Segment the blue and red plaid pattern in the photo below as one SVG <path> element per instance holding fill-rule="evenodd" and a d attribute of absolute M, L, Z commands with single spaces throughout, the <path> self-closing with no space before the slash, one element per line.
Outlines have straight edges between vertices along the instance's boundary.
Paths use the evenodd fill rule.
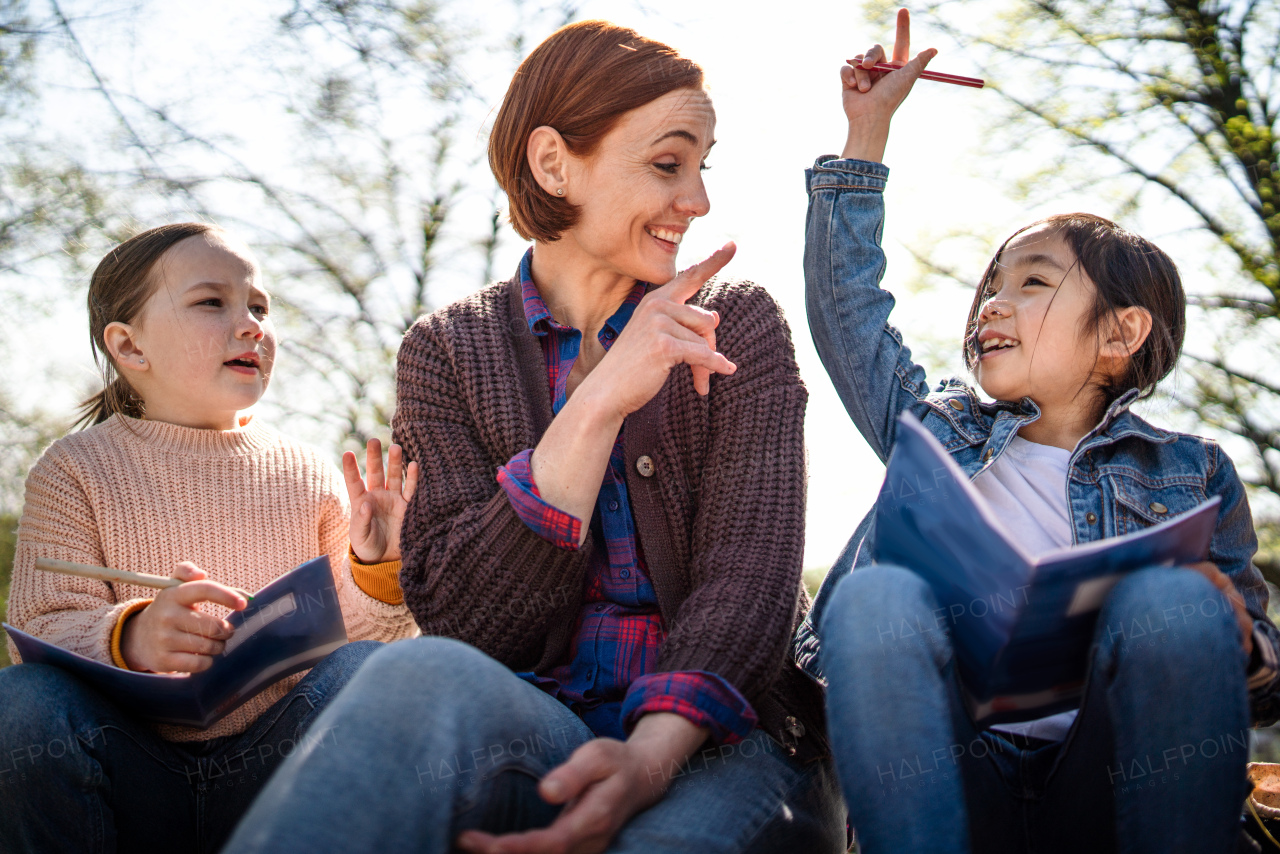
<path fill-rule="evenodd" d="M 527 525 L 559 548 L 577 549 L 581 534 L 581 522 L 578 518 L 563 512 L 543 501 L 532 475 L 531 464 L 532 448 L 517 453 L 505 466 L 499 468 L 497 477 L 517 514 Z"/>
<path fill-rule="evenodd" d="M 718 675 L 708 672 L 652 672 L 667 634 L 652 584 L 640 553 L 627 492 L 622 430 L 616 438 L 590 523 L 595 544 L 585 579 L 583 600 L 565 659 L 547 674 L 519 673 L 572 708 L 597 735 L 622 738 L 642 715 L 652 712 L 674 712 L 707 729 L 716 743 L 734 743 L 749 734 L 757 720 L 754 710 L 735 688 Z M 532 249 L 523 258 L 520 268 L 523 303 L 530 330 L 541 339 L 554 411 L 558 413 L 567 399 L 567 379 L 580 350 L 581 332 L 555 322 L 531 279 Z M 523 450 L 498 471 L 498 480 L 518 515 L 535 533 L 562 548 L 577 548 L 582 521 L 544 502 L 531 475 L 531 450 Z M 639 282 L 606 324 L 597 338 L 607 351 L 622 331 L 647 288 Z"/>

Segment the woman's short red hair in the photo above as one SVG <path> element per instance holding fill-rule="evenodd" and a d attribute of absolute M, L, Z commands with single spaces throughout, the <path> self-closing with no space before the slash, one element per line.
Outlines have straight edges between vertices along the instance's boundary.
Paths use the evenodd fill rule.
<path fill-rule="evenodd" d="M 580 209 L 565 199 L 549 195 L 534 179 L 528 163 L 527 148 L 530 135 L 535 128 L 546 125 L 558 131 L 576 156 L 589 156 L 622 115 L 678 89 L 703 86 L 703 69 L 663 43 L 642 37 L 632 29 L 596 19 L 567 25 L 544 40 L 518 67 L 496 118 L 489 142 L 489 161 L 495 177 L 509 199 L 509 218 L 515 230 L 526 240 L 554 241 L 576 223 Z"/>

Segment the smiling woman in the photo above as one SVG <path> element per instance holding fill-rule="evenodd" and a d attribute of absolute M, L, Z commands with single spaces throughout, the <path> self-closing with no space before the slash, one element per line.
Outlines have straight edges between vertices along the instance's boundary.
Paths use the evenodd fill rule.
<path fill-rule="evenodd" d="M 845 850 L 844 816 L 823 731 L 820 691 L 786 656 L 792 632 L 809 607 L 801 585 L 805 493 L 803 423 L 806 400 L 786 322 L 768 292 L 752 283 L 711 278 L 733 257 L 733 244 L 677 275 L 676 259 L 684 233 L 711 205 L 701 175 L 717 121 L 698 66 L 665 45 L 604 21 L 564 27 L 536 48 L 520 66 L 495 121 L 488 154 L 518 232 L 533 243 L 513 276 L 420 320 L 406 335 L 399 356 L 395 435 L 423 471 L 423 486 L 409 507 L 401 540 L 405 601 L 426 636 L 378 653 L 330 710 L 329 723 L 352 735 L 335 748 L 291 757 L 248 815 L 231 847 L 247 851 L 338 851 L 376 847 L 381 851 L 574 851 L 836 852 Z M 384 795 L 404 773 L 414 774 L 423 792 Z"/>

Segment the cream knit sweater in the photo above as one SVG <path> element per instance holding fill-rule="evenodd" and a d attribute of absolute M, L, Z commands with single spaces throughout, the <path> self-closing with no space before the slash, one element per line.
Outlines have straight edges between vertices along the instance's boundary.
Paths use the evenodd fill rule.
<path fill-rule="evenodd" d="M 370 568 L 357 567 L 365 587 L 356 584 L 348 556 L 349 507 L 340 473 L 323 455 L 252 420 L 231 431 L 194 429 L 116 415 L 102 424 L 65 437 L 48 448 L 28 475 L 6 621 L 28 633 L 101 662 L 113 664 L 112 634 L 120 620 L 154 596 L 155 590 L 40 571 L 33 566 L 37 556 L 168 576 L 177 562 L 190 559 L 214 580 L 252 593 L 297 565 L 325 553 L 330 557 L 349 639 L 390 641 L 417 634 L 417 626 L 403 603 L 390 604 L 364 592 L 381 588 L 368 580 Z M 301 673 L 276 683 L 206 730 L 160 725 L 161 736 L 174 741 L 193 741 L 240 733 L 303 677 Z M 206 603 L 200 607 L 210 614 L 226 615 L 226 608 Z M 394 573 L 398 565 L 389 563 L 378 571 Z M 10 656 L 19 660 L 10 640 Z"/>

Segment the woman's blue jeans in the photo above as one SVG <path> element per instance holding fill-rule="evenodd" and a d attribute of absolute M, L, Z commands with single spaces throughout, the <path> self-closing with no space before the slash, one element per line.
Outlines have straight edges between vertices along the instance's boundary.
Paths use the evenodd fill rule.
<path fill-rule="evenodd" d="M 497 834 L 548 825 L 560 810 L 542 801 L 535 790 L 538 780 L 594 735 L 567 707 L 471 646 L 450 639 L 429 637 L 399 641 L 376 653 L 314 725 L 337 734 L 332 748 L 302 749 L 289 757 L 249 811 L 225 849 L 228 854 L 369 851 L 384 854 L 419 852 L 445 854 L 460 831 L 476 827 Z M 843 852 L 846 817 L 830 759 L 800 765 L 759 729 L 740 744 L 703 749 L 680 768 L 652 769 L 654 779 L 675 777 L 665 798 L 627 823 L 609 851 L 708 854 L 719 852 Z"/>
<path fill-rule="evenodd" d="M 296 750 L 322 751 L 333 746 L 339 733 L 313 725 L 323 709 L 381 643 L 362 641 L 344 645 L 317 664 L 292 690 L 263 713 L 243 734 L 204 741 L 179 743 L 162 740 L 153 727 L 124 711 L 65 672 L 47 665 L 22 664 L 0 670 L 0 852 L 95 854 L 99 852 L 217 852 L 276 767 Z"/>
<path fill-rule="evenodd" d="M 1066 740 L 1025 750 L 1015 746 L 1016 737 L 977 729 L 963 708 L 945 619 L 937 626 L 937 602 L 929 586 L 914 573 L 892 566 L 872 566 L 852 572 L 837 588 L 821 624 L 823 667 L 829 679 L 828 720 L 839 775 L 862 854 L 889 852 L 1219 852 L 1233 852 L 1244 797 L 1250 721 L 1240 632 L 1229 604 L 1204 577 L 1185 569 L 1147 569 L 1125 577 L 1111 592 L 1100 611 L 1081 710 Z"/>

